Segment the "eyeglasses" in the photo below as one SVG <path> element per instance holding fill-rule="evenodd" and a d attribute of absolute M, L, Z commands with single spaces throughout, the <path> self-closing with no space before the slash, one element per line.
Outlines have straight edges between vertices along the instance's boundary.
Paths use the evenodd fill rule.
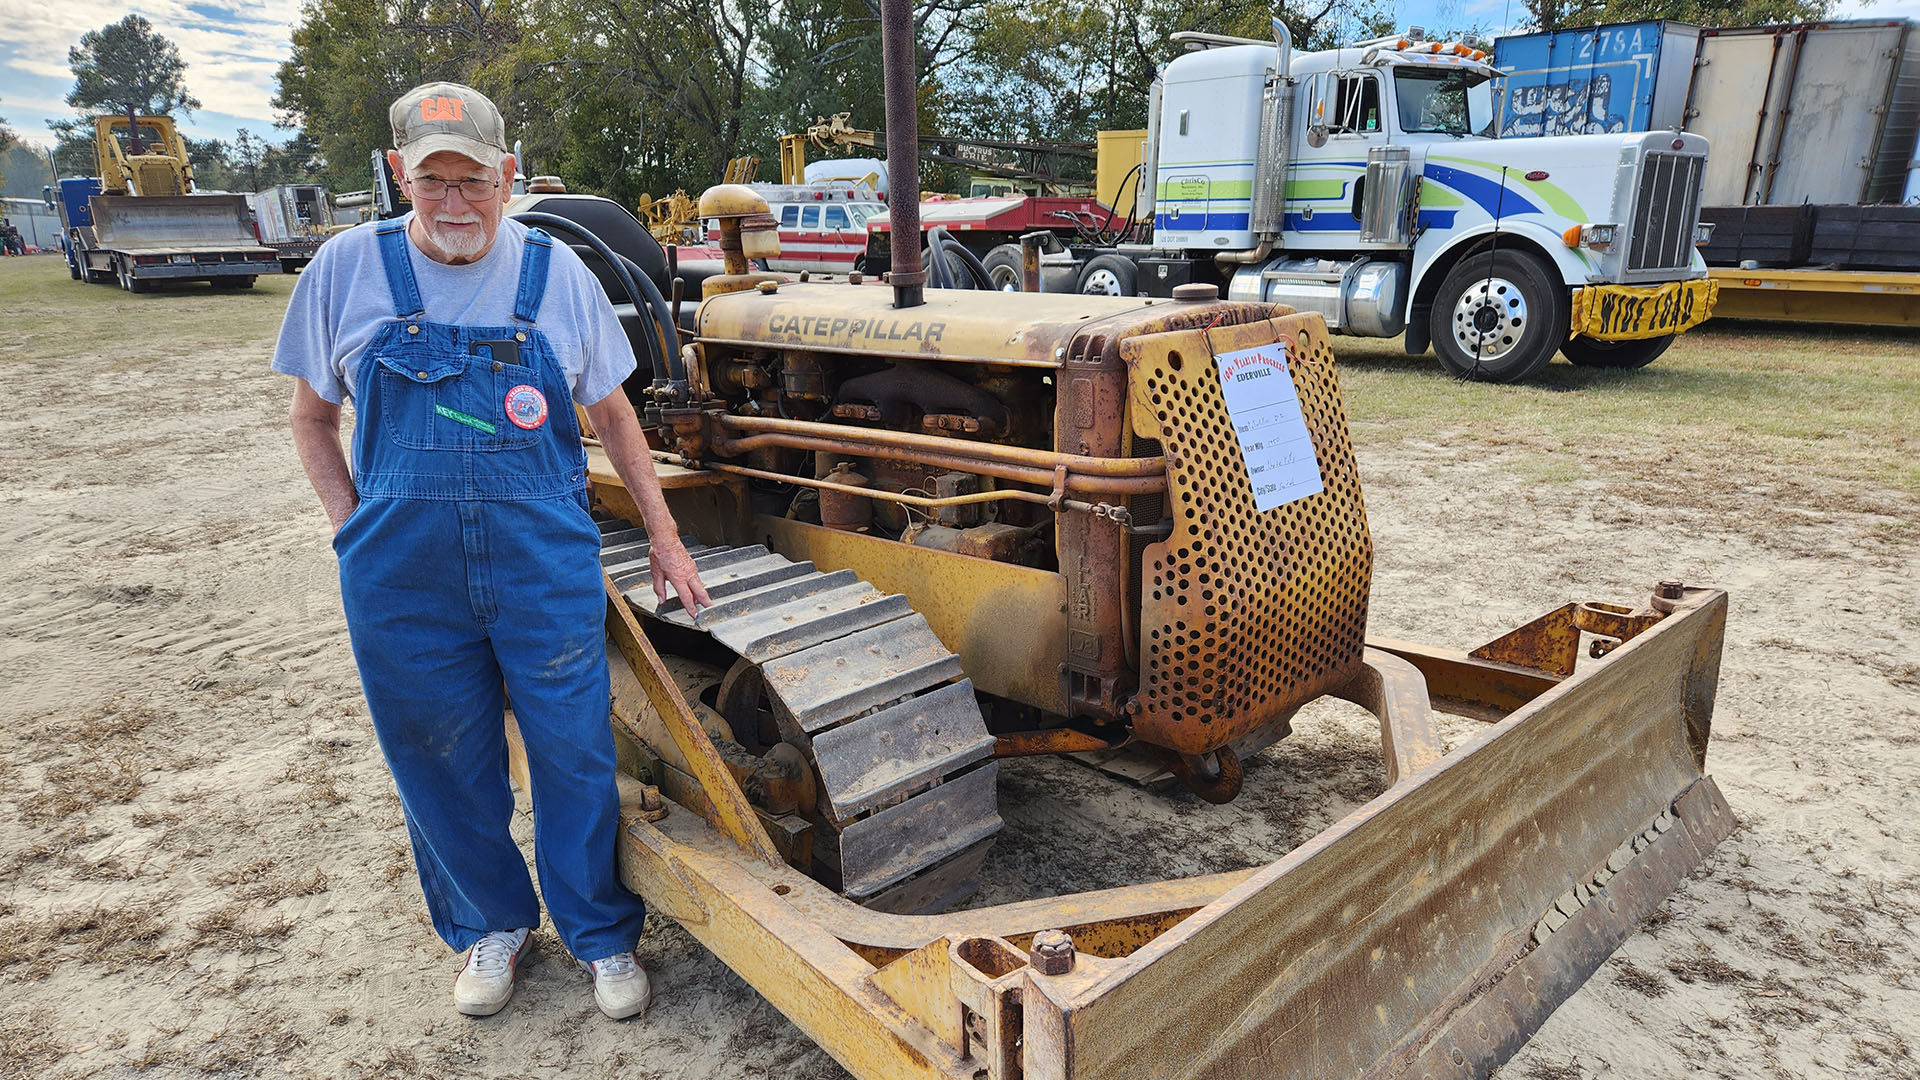
<path fill-rule="evenodd" d="M 425 201 L 438 201 L 445 198 L 450 188 L 457 187 L 465 200 L 476 203 L 491 198 L 500 186 L 500 181 L 472 179 L 452 183 L 436 177 L 417 177 L 409 179 L 414 198 Z"/>

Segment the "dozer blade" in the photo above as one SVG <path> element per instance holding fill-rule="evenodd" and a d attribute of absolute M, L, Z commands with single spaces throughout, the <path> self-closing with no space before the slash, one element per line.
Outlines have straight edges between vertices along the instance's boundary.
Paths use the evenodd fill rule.
<path fill-rule="evenodd" d="M 1083 1001 L 1062 1000 L 1072 1077 L 1295 1078 L 1479 1077 L 1509 1057 L 1732 829 L 1732 814 L 1702 769 L 1725 623 L 1726 595 L 1702 589 L 1693 604 L 1618 650 L 1607 662 L 1563 682 L 1268 867 L 1128 958 L 1127 972 Z M 1158 1010 L 1155 1002 L 1192 1001 L 1190 1011 Z"/>
<path fill-rule="evenodd" d="M 1566 678 L 1504 662 L 1380 642 L 1414 660 L 1449 700 L 1494 702 L 1528 683 L 1533 687 L 1474 739 L 1400 776 L 1384 793 L 1272 864 L 1245 871 L 927 916 L 894 916 L 860 907 L 790 870 L 753 861 L 696 817 L 676 814 L 656 823 L 628 817 L 621 855 L 624 880 L 692 932 L 858 1077 L 966 1080 L 1298 1080 L 1482 1077 L 1510 1056 L 1732 829 L 1732 816 L 1703 767 L 1727 608 L 1724 592 L 1690 589 L 1668 617 Z M 1066 931 L 1067 960 L 1038 960 L 1037 933 Z"/>

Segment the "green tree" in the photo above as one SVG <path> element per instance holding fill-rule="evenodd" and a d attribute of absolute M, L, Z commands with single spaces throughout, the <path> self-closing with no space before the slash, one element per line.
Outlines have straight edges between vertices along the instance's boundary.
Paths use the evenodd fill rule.
<path fill-rule="evenodd" d="M 301 131 L 307 154 L 327 182 L 338 188 L 364 188 L 370 185 L 370 154 L 392 145 L 386 110 L 407 89 L 428 81 L 447 80 L 476 86 L 500 104 L 513 130 L 524 119 L 550 120 L 549 100 L 570 92 L 565 88 L 520 82 L 507 57 L 522 35 L 518 6 L 509 0 L 307 0 L 292 36 L 290 57 L 278 70 L 277 126 Z M 573 0 L 551 0 L 551 6 L 564 10 Z"/>
<path fill-rule="evenodd" d="M 321 166 L 317 160 L 314 144 L 304 131 L 297 131 L 283 144 L 266 144 L 260 167 L 259 180 L 260 189 L 280 184 L 324 182 Z"/>
<path fill-rule="evenodd" d="M 269 144 L 245 128 L 239 128 L 232 146 L 230 157 L 237 178 L 244 178 L 248 191 L 261 191 L 260 177 Z"/>
<path fill-rule="evenodd" d="M 94 127 L 91 120 L 73 119 L 49 122 L 48 127 L 55 134 L 54 163 L 60 175 L 69 177 L 91 175 L 97 171 L 97 160 L 94 143 Z"/>
<path fill-rule="evenodd" d="M 0 117 L 0 155 L 4 155 L 12 148 L 17 141 L 17 137 L 15 133 L 7 124 L 4 117 Z M 6 175 L 5 169 L 0 169 L 0 183 L 4 183 Z M 0 156 L 0 161 L 4 161 L 4 157 Z"/>
<path fill-rule="evenodd" d="M 237 173 L 232 158 L 232 149 L 229 143 L 216 139 L 202 140 L 183 135 L 182 139 L 187 147 L 189 162 L 193 169 L 196 188 L 208 191 L 231 191 L 240 187 L 243 180 Z"/>
<path fill-rule="evenodd" d="M 65 97 L 68 104 L 91 116 L 112 113 L 136 113 L 145 115 L 189 113 L 201 105 L 186 89 L 183 80 L 185 65 L 175 44 L 153 31 L 151 23 L 137 15 L 129 15 L 118 22 L 83 35 L 79 44 L 69 50 L 68 61 L 76 80 L 73 90 Z"/>
<path fill-rule="evenodd" d="M 40 198 L 43 186 L 53 183 L 53 178 L 45 153 L 22 141 L 18 141 L 0 153 L 0 176 L 5 178 L 0 184 L 0 195 L 10 197 Z"/>
<path fill-rule="evenodd" d="M 1833 8 L 1832 0 L 1524 0 L 1530 27 L 1547 31 L 1616 23 L 1665 19 L 1707 27 L 1743 26 L 1771 23 L 1818 21 L 1828 16 Z"/>

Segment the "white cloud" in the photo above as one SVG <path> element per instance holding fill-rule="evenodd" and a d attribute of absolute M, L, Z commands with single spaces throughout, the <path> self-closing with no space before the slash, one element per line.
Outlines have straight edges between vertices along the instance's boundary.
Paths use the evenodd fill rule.
<path fill-rule="evenodd" d="M 186 64 L 184 82 L 206 111 L 231 115 L 267 128 L 273 122 L 274 72 L 290 51 L 290 32 L 299 15 L 299 0 L 142 0 L 131 5 L 100 0 L 73 0 L 55 5 L 23 0 L 0 0 L 0 24 L 7 26 L 7 38 L 0 42 L 0 69 L 11 75 L 9 83 L 44 94 L 69 91 L 73 79 L 65 61 L 69 50 L 85 32 L 103 27 L 131 13 L 145 17 L 158 33 L 177 45 Z M 20 111 L 27 98 L 17 90 L 6 97 L 6 109 Z M 50 113 L 71 115 L 71 110 L 62 102 Z"/>
<path fill-rule="evenodd" d="M 1844 0 L 1836 6 L 1834 14 L 1836 18 L 1909 19 L 1920 19 L 1920 0 Z"/>

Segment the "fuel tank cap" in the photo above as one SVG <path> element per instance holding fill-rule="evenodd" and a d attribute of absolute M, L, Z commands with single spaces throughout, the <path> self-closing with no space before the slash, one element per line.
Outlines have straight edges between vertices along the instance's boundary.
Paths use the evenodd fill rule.
<path fill-rule="evenodd" d="M 1193 282 L 1175 286 L 1171 293 L 1172 299 L 1181 302 L 1210 302 L 1220 300 L 1219 288 L 1215 284 L 1200 282 Z"/>

